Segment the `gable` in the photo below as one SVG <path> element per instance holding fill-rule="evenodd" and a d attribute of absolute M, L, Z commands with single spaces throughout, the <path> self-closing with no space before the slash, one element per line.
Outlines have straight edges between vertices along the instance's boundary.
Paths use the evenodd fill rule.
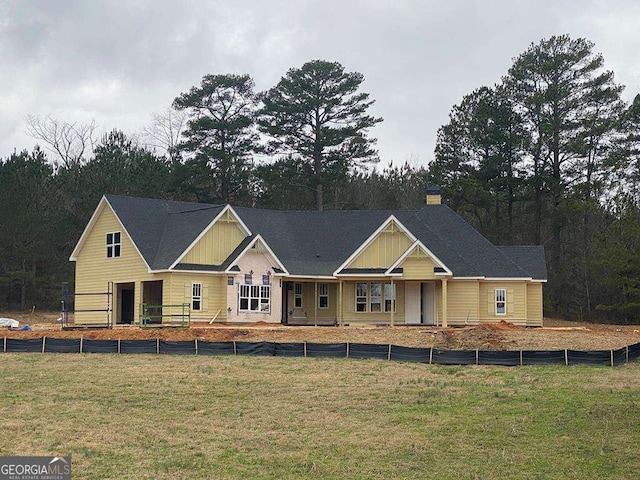
<path fill-rule="evenodd" d="M 405 229 L 398 224 L 395 220 L 389 220 L 383 227 L 373 238 L 369 240 L 366 246 L 352 261 L 347 264 L 345 268 L 389 268 L 411 245 L 414 241 L 407 234 Z"/>
<path fill-rule="evenodd" d="M 72 259 L 85 268 L 92 265 L 95 274 L 102 275 L 109 270 L 120 271 L 124 269 L 134 271 L 147 272 L 148 267 L 135 245 L 131 240 L 128 233 L 111 208 L 105 203 L 101 203 L 84 234 L 82 240 L 75 249 Z M 106 258 L 106 237 L 108 233 L 120 232 L 120 256 L 113 258 Z"/>
<path fill-rule="evenodd" d="M 238 267 L 242 271 L 255 269 L 252 265 L 264 267 L 269 267 L 265 271 L 269 270 L 273 274 L 288 274 L 286 268 L 260 235 L 257 235 L 233 258 L 228 259 L 229 265 L 226 271 L 228 272 L 237 271 Z"/>
<path fill-rule="evenodd" d="M 402 268 L 403 270 L 402 278 L 410 280 L 413 279 L 431 279 L 435 278 L 434 269 L 439 266 L 433 257 L 421 245 L 415 245 L 396 266 Z"/>
<path fill-rule="evenodd" d="M 223 212 L 195 243 L 191 246 L 180 260 L 181 263 L 204 265 L 219 265 L 223 263 L 247 235 L 242 229 L 239 221 L 229 208 Z"/>

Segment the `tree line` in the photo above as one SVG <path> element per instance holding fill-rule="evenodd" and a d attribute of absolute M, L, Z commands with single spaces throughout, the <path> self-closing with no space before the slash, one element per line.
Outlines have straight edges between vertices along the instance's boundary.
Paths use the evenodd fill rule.
<path fill-rule="evenodd" d="M 258 93 L 250 75 L 221 74 L 205 75 L 200 84 L 177 96 L 170 109 L 154 116 L 152 124 L 133 134 L 115 130 L 95 140 L 95 124 L 78 125 L 46 117 L 28 117 L 29 131 L 43 146 L 0 159 L 0 308 L 56 308 L 61 281 L 72 281 L 72 265 L 67 259 L 103 193 L 282 209 L 421 209 L 427 184 L 441 185 L 444 201 L 495 244 L 544 244 L 550 280 L 545 287 L 545 314 L 577 319 L 629 322 L 640 322 L 640 95 L 629 106 L 620 97 L 623 90 L 589 40 L 562 35 L 539 41 L 517 57 L 498 84 L 476 88 L 451 109 L 449 121 L 438 130 L 434 159 L 426 166 L 392 165 L 381 169 L 371 130 L 383 120 L 368 114 L 373 101 L 361 88 L 363 74 L 346 71 L 340 63 L 315 60 L 289 70 L 273 88 Z"/>

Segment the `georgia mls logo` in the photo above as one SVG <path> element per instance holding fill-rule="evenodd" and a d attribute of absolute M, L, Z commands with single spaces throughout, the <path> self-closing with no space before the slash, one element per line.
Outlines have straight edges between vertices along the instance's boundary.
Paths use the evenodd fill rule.
<path fill-rule="evenodd" d="M 0 457 L 0 480 L 71 480 L 71 457 Z"/>

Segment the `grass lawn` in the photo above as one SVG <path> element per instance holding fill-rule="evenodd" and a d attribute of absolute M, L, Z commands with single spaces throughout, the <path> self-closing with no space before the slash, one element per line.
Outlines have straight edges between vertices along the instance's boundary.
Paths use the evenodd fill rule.
<path fill-rule="evenodd" d="M 617 367 L 449 367 L 371 360 L 292 359 L 271 357 L 228 357 L 85 354 L 0 354 L 0 455 L 73 455 L 73 479 L 365 478 L 370 479 L 428 478 L 447 479 L 637 479 L 640 473 L 640 363 Z"/>

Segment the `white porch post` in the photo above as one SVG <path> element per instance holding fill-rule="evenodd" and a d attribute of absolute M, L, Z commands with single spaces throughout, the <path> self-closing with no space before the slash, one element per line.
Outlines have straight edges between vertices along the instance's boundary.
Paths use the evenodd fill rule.
<path fill-rule="evenodd" d="M 343 284 L 342 279 L 339 280 L 338 297 L 338 309 L 339 325 L 343 327 Z"/>
<path fill-rule="evenodd" d="M 443 301 L 442 308 L 442 324 L 443 328 L 448 326 L 447 319 L 447 310 L 448 302 L 447 283 L 448 281 L 445 277 L 442 281 L 442 303 Z"/>
<path fill-rule="evenodd" d="M 318 283 L 316 280 L 314 283 L 314 326 L 317 326 L 318 303 Z"/>
<path fill-rule="evenodd" d="M 393 276 L 390 280 L 391 288 L 390 286 L 392 296 L 391 303 L 391 326 L 394 326 L 394 313 L 397 301 L 396 297 L 395 286 L 393 278 Z"/>

